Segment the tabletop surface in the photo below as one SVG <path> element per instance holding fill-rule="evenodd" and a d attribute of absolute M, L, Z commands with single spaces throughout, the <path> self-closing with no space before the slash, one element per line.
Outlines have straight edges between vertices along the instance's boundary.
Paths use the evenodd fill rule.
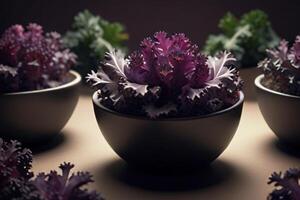
<path fill-rule="evenodd" d="M 238 130 L 230 145 L 225 151 L 212 165 L 210 169 L 187 175 L 170 176 L 166 176 L 143 173 L 129 169 L 126 165 L 113 151 L 107 143 L 99 130 L 93 111 L 92 102 L 90 96 L 81 96 L 76 109 L 72 117 L 62 132 L 63 133 L 48 145 L 36 150 L 33 163 L 33 169 L 35 173 L 43 171 L 47 172 L 51 169 L 56 169 L 59 164 L 65 161 L 71 162 L 76 165 L 75 170 L 90 171 L 94 176 L 95 182 L 89 185 L 90 188 L 97 189 L 108 200 L 158 200 L 162 199 L 167 200 L 197 200 L 201 199 L 224 200 L 263 200 L 272 189 L 267 183 L 269 175 L 274 171 L 279 171 L 294 167 L 300 166 L 300 153 L 285 148 L 279 145 L 274 135 L 264 121 L 259 111 L 258 105 L 254 102 L 245 102 L 241 120 Z"/>

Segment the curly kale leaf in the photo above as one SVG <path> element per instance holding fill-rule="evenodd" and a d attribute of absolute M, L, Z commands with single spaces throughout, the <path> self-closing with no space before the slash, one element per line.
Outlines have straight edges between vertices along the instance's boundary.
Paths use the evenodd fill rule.
<path fill-rule="evenodd" d="M 238 60 L 244 67 L 255 66 L 259 60 L 266 56 L 265 49 L 269 48 L 273 48 L 279 43 L 279 39 L 272 27 L 267 15 L 263 11 L 259 10 L 254 10 L 244 14 L 240 19 L 236 18 L 232 13 L 228 13 L 221 19 L 219 23 L 219 27 L 222 32 L 218 35 L 210 35 L 207 40 L 204 48 L 204 52 L 208 54 L 214 55 L 220 51 L 227 50 L 232 52 Z"/>
<path fill-rule="evenodd" d="M 76 69 L 85 77 L 89 71 L 97 69 L 98 62 L 104 59 L 105 52 L 110 51 L 114 48 L 121 49 L 122 51 L 126 51 L 126 47 L 124 46 L 124 42 L 128 39 L 128 35 L 125 31 L 125 27 L 121 24 L 116 22 L 111 22 L 107 21 L 99 16 L 94 15 L 87 10 L 81 12 L 74 18 L 74 22 L 72 26 L 72 29 L 65 34 L 64 41 L 65 45 L 70 48 L 77 54 L 79 64 Z"/>

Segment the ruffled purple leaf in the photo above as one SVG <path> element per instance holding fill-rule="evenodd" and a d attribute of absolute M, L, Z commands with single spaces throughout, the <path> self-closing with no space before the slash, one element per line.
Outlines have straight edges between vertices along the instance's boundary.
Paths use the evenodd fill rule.
<path fill-rule="evenodd" d="M 129 57 L 130 62 L 129 65 L 125 67 L 125 73 L 128 80 L 135 83 L 143 84 L 147 84 L 147 80 L 150 72 L 149 71 L 149 70 L 145 64 L 144 55 L 138 52 L 133 52 Z"/>
<path fill-rule="evenodd" d="M 195 67 L 193 73 L 192 72 L 189 76 L 188 74 L 189 80 L 189 85 L 194 88 L 202 88 L 206 85 L 207 79 L 208 81 L 210 71 L 207 64 L 207 57 L 201 54 L 198 54 L 195 61 Z"/>
<path fill-rule="evenodd" d="M 184 87 L 183 91 L 184 95 L 193 100 L 196 98 L 201 98 L 209 91 L 211 87 L 215 87 L 219 88 L 223 87 L 226 80 L 230 82 L 237 87 L 240 87 L 240 81 L 233 81 L 238 79 L 238 76 L 234 67 L 231 67 L 231 63 L 235 61 L 235 58 L 231 57 L 231 54 L 227 52 L 222 52 L 217 56 L 213 57 L 209 56 L 206 62 L 198 67 L 196 69 L 191 80 L 192 84 L 188 86 Z"/>
<path fill-rule="evenodd" d="M 300 36 L 298 36 L 297 35 L 296 40 L 291 49 L 291 55 L 290 53 L 289 57 L 291 60 L 291 62 L 295 68 L 299 69 L 300 67 Z"/>
<path fill-rule="evenodd" d="M 176 34 L 169 38 L 165 37 L 160 38 L 155 44 L 155 51 L 157 55 L 157 59 L 156 68 L 157 74 L 163 84 L 164 83 L 170 90 L 183 87 L 188 81 L 187 77 L 195 70 L 196 60 L 196 53 L 195 51 L 197 48 L 191 44 L 190 40 L 183 34 Z M 164 32 L 164 34 L 160 33 L 160 35 L 166 35 Z M 164 49 L 164 51 L 160 51 L 160 49 Z M 162 41 L 167 40 L 164 42 Z"/>

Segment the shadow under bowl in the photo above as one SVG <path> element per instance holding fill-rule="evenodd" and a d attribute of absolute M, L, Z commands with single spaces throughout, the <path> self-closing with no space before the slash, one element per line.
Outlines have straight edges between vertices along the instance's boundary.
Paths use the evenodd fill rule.
<path fill-rule="evenodd" d="M 70 71 L 69 75 L 70 77 L 70 81 L 62 85 L 57 87 L 39 90 L 20 92 L 12 93 L 8 93 L 0 95 L 0 136 L 9 139 L 16 139 L 24 143 L 38 143 L 47 140 L 60 133 L 63 128 L 71 116 L 75 108 L 78 101 L 79 95 L 78 89 L 81 81 L 81 77 L 76 71 Z"/>
<path fill-rule="evenodd" d="M 299 146 L 300 142 L 300 125 L 299 121 L 300 105 L 300 96 L 296 96 L 283 93 L 272 90 L 267 88 L 268 87 L 263 86 L 261 82 L 265 75 L 259 75 L 255 80 L 255 84 L 257 95 L 257 99 L 260 110 L 265 120 L 268 125 L 280 140 L 284 143 L 286 143 Z"/>
<path fill-rule="evenodd" d="M 115 152 L 130 165 L 136 167 L 151 171 L 172 170 L 176 171 L 180 170 L 193 169 L 209 165 L 213 161 L 226 149 L 233 137 L 237 129 L 240 120 L 244 99 L 244 95 L 240 91 L 240 99 L 236 104 L 229 108 L 208 115 L 182 118 L 178 118 L 150 119 L 146 117 L 141 117 L 123 114 L 111 110 L 101 105 L 97 99 L 97 92 L 94 92 L 93 99 L 94 110 L 97 121 L 102 133 L 107 141 Z"/>

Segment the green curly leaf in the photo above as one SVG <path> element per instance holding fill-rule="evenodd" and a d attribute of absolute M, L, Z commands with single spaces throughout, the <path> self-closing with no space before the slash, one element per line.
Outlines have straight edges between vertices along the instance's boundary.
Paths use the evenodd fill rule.
<path fill-rule="evenodd" d="M 112 51 L 113 48 L 120 49 L 126 51 L 124 43 L 128 39 L 128 35 L 125 31 L 125 27 L 121 24 L 117 22 L 110 22 L 104 19 L 99 16 L 94 15 L 87 10 L 85 10 L 74 17 L 74 21 L 72 25 L 72 29 L 65 34 L 64 41 L 65 45 L 78 55 L 78 60 L 79 64 L 76 69 L 84 76 L 92 70 L 96 70 L 99 63 L 103 59 L 106 52 Z"/>
<path fill-rule="evenodd" d="M 227 50 L 231 51 L 243 66 L 255 66 L 259 60 L 266 56 L 265 50 L 268 49 L 273 48 L 279 44 L 279 38 L 272 28 L 269 20 L 267 14 L 260 10 L 253 10 L 249 12 L 244 14 L 240 19 L 236 18 L 233 14 L 227 13 L 224 17 L 220 19 L 219 26 L 222 32 L 221 34 L 217 35 L 210 35 L 208 38 L 204 47 L 204 52 L 208 54 L 213 55 L 220 51 Z"/>

